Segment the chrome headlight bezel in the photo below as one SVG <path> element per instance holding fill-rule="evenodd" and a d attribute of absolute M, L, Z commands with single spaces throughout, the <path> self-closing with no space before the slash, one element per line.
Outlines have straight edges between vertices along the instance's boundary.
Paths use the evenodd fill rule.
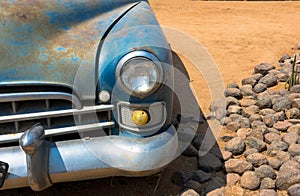
<path fill-rule="evenodd" d="M 132 95 L 136 97 L 145 97 L 151 94 L 157 90 L 160 87 L 164 77 L 163 69 L 161 63 L 158 59 L 157 57 L 150 53 L 145 51 L 134 51 L 127 54 L 121 59 L 117 65 L 115 73 L 117 81 L 118 84 L 121 89 L 130 95 Z M 156 67 L 152 70 L 157 73 L 157 78 L 153 85 L 148 89 L 145 91 L 138 91 L 129 87 L 129 85 L 124 82 L 122 77 L 123 71 L 126 68 L 123 66 L 131 66 L 127 64 L 134 59 L 136 59 L 148 61 L 154 65 Z"/>

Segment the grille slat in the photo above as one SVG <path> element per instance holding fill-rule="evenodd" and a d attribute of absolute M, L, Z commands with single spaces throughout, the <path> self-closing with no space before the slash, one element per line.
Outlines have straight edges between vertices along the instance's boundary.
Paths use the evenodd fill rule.
<path fill-rule="evenodd" d="M 102 128 L 113 128 L 114 123 L 111 119 L 111 112 L 115 106 L 111 105 L 107 105 L 85 106 L 84 108 L 78 98 L 71 94 L 62 92 L 23 92 L 21 93 L 5 93 L 0 94 L 0 144 L 14 141 L 18 141 L 19 137 L 32 126 L 37 123 L 41 123 L 45 128 L 45 134 L 48 136 L 54 136 L 75 133 L 81 131 L 85 131 L 94 130 Z"/>

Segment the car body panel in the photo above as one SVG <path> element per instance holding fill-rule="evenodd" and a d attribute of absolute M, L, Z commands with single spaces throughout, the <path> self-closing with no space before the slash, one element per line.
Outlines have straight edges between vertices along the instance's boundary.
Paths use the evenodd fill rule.
<path fill-rule="evenodd" d="M 66 86 L 74 89 L 80 95 L 82 99 L 95 99 L 95 90 L 87 91 L 86 86 L 95 86 L 95 70 L 96 60 L 95 56 L 100 41 L 107 30 L 121 15 L 139 2 L 134 0 L 110 1 L 101 0 L 93 1 L 88 0 L 76 1 L 67 0 L 47 1 L 28 1 L 22 0 L 18 1 L 0 1 L 0 53 L 2 57 L 0 59 L 1 72 L 0 77 L 0 86 L 27 85 L 38 85 L 42 84 Z M 79 66 L 83 66 L 87 77 L 81 77 L 85 82 L 85 86 L 73 86 Z"/>

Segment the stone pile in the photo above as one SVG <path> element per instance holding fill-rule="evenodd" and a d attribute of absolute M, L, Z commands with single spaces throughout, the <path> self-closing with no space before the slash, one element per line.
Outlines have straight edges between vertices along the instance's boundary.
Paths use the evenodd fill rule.
<path fill-rule="evenodd" d="M 247 191 L 255 191 L 261 195 L 278 195 L 278 191 L 286 191 L 290 195 L 300 195 L 300 85 L 294 85 L 289 91 L 284 88 L 284 84 L 288 79 L 292 71 L 293 58 L 288 55 L 284 55 L 279 61 L 280 68 L 276 69 L 273 65 L 266 63 L 262 63 L 255 66 L 253 74 L 249 77 L 242 80 L 242 85 L 234 84 L 229 84 L 224 93 L 225 99 L 216 100 L 212 103 L 210 108 L 211 112 L 210 118 L 216 118 L 225 128 L 219 139 L 222 144 L 223 141 L 225 148 L 220 150 L 223 152 L 221 157 L 213 153 L 209 153 L 203 157 L 199 157 L 199 170 L 190 176 L 182 173 L 178 176 L 183 176 L 182 185 L 188 188 L 193 189 L 200 194 L 203 194 L 201 183 L 209 180 L 220 185 L 223 183 L 223 187 L 216 190 L 221 195 L 230 186 L 235 187 L 237 193 L 243 194 Z M 223 171 L 226 176 L 226 180 L 215 177 L 212 178 L 211 172 Z M 187 151 L 191 152 L 193 147 L 189 147 Z M 193 140 L 199 140 L 198 136 Z M 209 189 L 204 192 L 208 193 Z"/>

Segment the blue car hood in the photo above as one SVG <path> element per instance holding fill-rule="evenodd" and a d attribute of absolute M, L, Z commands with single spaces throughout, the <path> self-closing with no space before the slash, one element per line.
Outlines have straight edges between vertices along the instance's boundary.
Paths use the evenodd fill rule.
<path fill-rule="evenodd" d="M 6 1 L 0 1 L 0 86 L 49 85 L 71 87 L 80 95 L 82 99 L 90 99 L 94 98 L 95 89 L 90 89 L 94 84 L 96 76 L 96 55 L 100 40 L 112 23 L 120 17 L 129 9 L 135 5 L 138 1 L 130 0 L 120 0 L 116 1 L 106 0 L 56 0 L 51 1 L 47 0 L 36 1 L 30 0 L 10 0 Z M 89 90 L 85 93 L 84 88 Z"/>

